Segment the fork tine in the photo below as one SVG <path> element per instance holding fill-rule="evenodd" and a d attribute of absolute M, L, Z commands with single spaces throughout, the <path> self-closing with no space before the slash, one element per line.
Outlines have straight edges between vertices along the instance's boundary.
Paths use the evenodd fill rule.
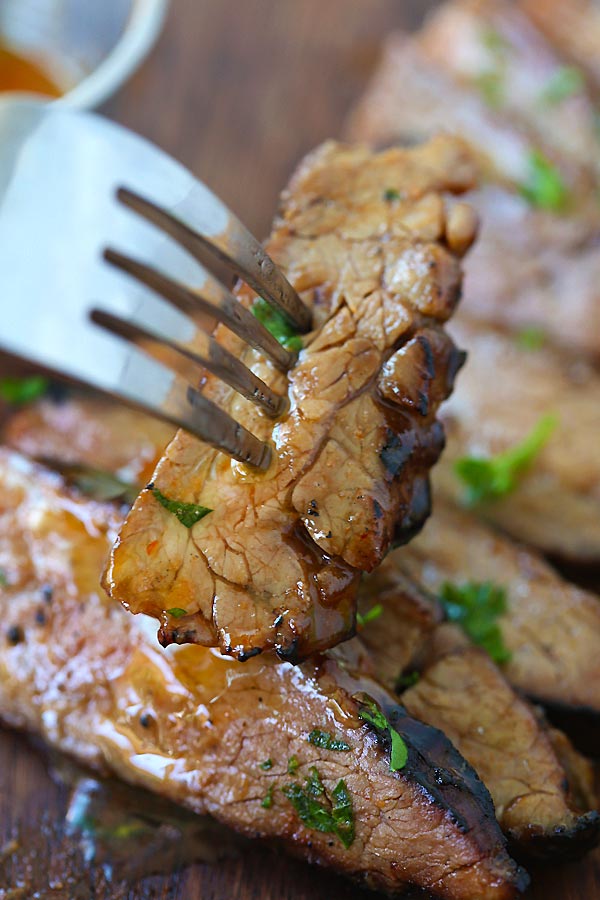
<path fill-rule="evenodd" d="M 287 408 L 287 398 L 277 394 L 213 338 L 199 330 L 195 338 L 194 350 L 159 334 L 152 329 L 99 309 L 91 309 L 90 316 L 92 321 L 109 331 L 143 348 L 146 353 L 180 374 L 192 384 L 197 384 L 204 370 L 212 372 L 249 400 L 260 406 L 269 417 L 276 418 Z"/>
<path fill-rule="evenodd" d="M 144 384 L 138 384 L 135 392 L 121 391 L 116 395 L 118 399 L 172 423 L 176 427 L 183 428 L 195 435 L 214 448 L 243 463 L 254 466 L 261 470 L 266 470 L 270 464 L 272 453 L 270 447 L 259 440 L 218 406 L 195 389 L 184 378 L 174 375 L 168 397 L 159 403 Z M 132 361 L 136 355 L 145 356 L 143 351 L 132 346 L 130 351 Z M 104 391 L 110 395 L 111 391 Z"/>
<path fill-rule="evenodd" d="M 192 316 L 199 311 L 222 323 L 233 332 L 253 347 L 268 356 L 281 371 L 287 372 L 295 360 L 295 355 L 286 350 L 271 334 L 253 314 L 248 310 L 219 282 L 207 273 L 202 289 L 202 295 L 169 278 L 150 266 L 126 256 L 111 248 L 107 248 L 103 253 L 106 261 L 130 275 L 172 303 L 183 312 Z"/>
<path fill-rule="evenodd" d="M 235 275 L 245 281 L 255 292 L 273 305 L 301 332 L 307 332 L 311 326 L 311 314 L 298 295 L 264 250 L 260 244 L 224 205 L 217 201 L 226 217 L 227 225 L 220 233 L 208 237 L 196 231 L 192 221 L 186 221 L 126 188 L 122 187 L 116 191 L 119 201 L 157 226 L 176 240 L 201 262 L 206 259 L 207 254 L 225 265 Z M 206 189 L 207 193 L 213 202 L 217 199 Z"/>

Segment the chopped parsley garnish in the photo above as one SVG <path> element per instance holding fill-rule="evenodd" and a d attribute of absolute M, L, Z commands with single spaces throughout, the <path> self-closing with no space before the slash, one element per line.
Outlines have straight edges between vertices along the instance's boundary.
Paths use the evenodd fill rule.
<path fill-rule="evenodd" d="M 495 109 L 501 107 L 504 101 L 504 78 L 503 73 L 497 70 L 490 69 L 482 72 L 476 76 L 475 83 L 481 94 L 485 102 L 490 108 Z"/>
<path fill-rule="evenodd" d="M 271 809 L 273 802 L 273 793 L 274 787 L 272 784 L 268 789 L 267 793 L 261 802 L 261 807 L 265 809 Z"/>
<path fill-rule="evenodd" d="M 8 579 L 6 573 L 3 569 L 0 569 L 0 587 L 6 587 L 8 584 Z"/>
<path fill-rule="evenodd" d="M 133 504 L 139 492 L 139 487 L 121 480 L 109 472 L 82 465 L 71 465 L 63 467 L 62 472 L 67 479 L 80 491 L 90 497 L 101 502 L 120 500 L 129 505 Z"/>
<path fill-rule="evenodd" d="M 283 314 L 262 298 L 258 297 L 254 302 L 251 310 L 254 315 L 283 347 L 292 352 L 299 352 L 303 346 L 302 338 L 297 334 L 293 327 L 287 320 Z"/>
<path fill-rule="evenodd" d="M 523 349 L 532 351 L 541 349 L 544 345 L 547 339 L 546 334 L 542 329 L 534 326 L 522 328 L 517 334 L 516 339 L 517 345 Z"/>
<path fill-rule="evenodd" d="M 47 392 L 49 385 L 49 380 L 45 377 L 41 375 L 33 375 L 25 377 L 5 377 L 0 380 L 0 398 L 12 405 L 18 406 L 25 405 L 34 401 Z"/>
<path fill-rule="evenodd" d="M 420 678 L 420 674 L 415 670 L 399 675 L 394 686 L 397 693 L 398 693 L 416 684 Z"/>
<path fill-rule="evenodd" d="M 505 81 L 507 61 L 507 52 L 510 48 L 510 44 L 499 32 L 492 28 L 484 28 L 481 32 L 481 42 L 488 52 L 489 56 L 484 69 L 475 76 L 474 83 L 481 93 L 484 100 L 489 107 L 496 109 L 503 105 L 505 97 Z"/>
<path fill-rule="evenodd" d="M 307 739 L 308 742 L 318 747 L 333 751 L 348 751 L 351 749 L 349 744 L 342 740 L 334 739 L 330 733 L 322 731 L 318 729 L 313 729 Z"/>
<path fill-rule="evenodd" d="M 359 717 L 374 727 L 379 731 L 387 734 L 391 742 L 390 763 L 390 770 L 394 772 L 403 769 L 408 759 L 408 748 L 402 737 L 391 725 L 375 701 L 365 694 L 357 698 L 359 703 Z"/>
<path fill-rule="evenodd" d="M 292 755 L 288 760 L 287 770 L 288 774 L 293 775 L 297 770 L 299 766 L 299 761 L 295 755 Z"/>
<path fill-rule="evenodd" d="M 488 582 L 468 582 L 461 585 L 445 582 L 440 589 L 440 598 L 444 606 L 449 621 L 456 623 L 461 627 L 474 643 L 486 650 L 495 662 L 501 664 L 510 660 L 511 654 L 505 645 L 501 630 L 496 620 L 507 611 L 506 591 L 504 587 Z"/>
<path fill-rule="evenodd" d="M 259 764 L 259 768 L 264 771 L 266 771 L 270 770 L 273 766 L 273 762 L 271 758 L 269 758 Z"/>
<path fill-rule="evenodd" d="M 489 51 L 497 55 L 503 55 L 511 46 L 508 40 L 498 31 L 491 27 L 484 27 L 481 32 L 481 42 Z"/>
<path fill-rule="evenodd" d="M 543 103 L 550 105 L 556 105 L 560 103 L 564 100 L 582 91 L 585 85 L 585 81 L 582 73 L 580 69 L 574 66 L 565 65 L 556 69 L 543 91 L 540 98 Z"/>
<path fill-rule="evenodd" d="M 383 200 L 389 203 L 400 200 L 400 192 L 396 189 L 391 187 L 384 190 L 383 195 Z"/>
<path fill-rule="evenodd" d="M 312 767 L 303 787 L 297 782 L 282 787 L 282 791 L 293 806 L 302 822 L 307 828 L 324 833 L 330 833 L 336 835 L 347 850 L 354 841 L 355 834 L 352 799 L 344 780 L 338 781 L 329 798 L 316 768 Z"/>
<path fill-rule="evenodd" d="M 362 628 L 367 624 L 379 618 L 383 612 L 383 607 L 380 603 L 375 605 L 369 610 L 363 614 L 359 613 L 356 614 L 356 620 L 359 627 Z"/>
<path fill-rule="evenodd" d="M 181 618 L 188 615 L 188 610 L 181 608 L 175 607 L 165 610 L 169 615 L 177 619 Z"/>
<path fill-rule="evenodd" d="M 185 527 L 190 528 L 192 527 L 212 510 L 203 506 L 170 498 L 164 495 L 159 489 L 152 487 L 151 490 L 153 495 L 163 507 L 176 516 L 176 517 Z"/>
<path fill-rule="evenodd" d="M 538 422 L 528 436 L 519 444 L 493 457 L 463 457 L 455 462 L 455 473 L 466 486 L 465 503 L 470 506 L 486 501 L 492 501 L 508 494 L 515 489 L 521 476 L 533 463 L 536 457 L 547 442 L 557 425 L 557 418 L 553 415 L 545 415 Z"/>
<path fill-rule="evenodd" d="M 551 212 L 563 212 L 567 204 L 568 198 L 568 189 L 559 171 L 554 164 L 550 161 L 539 150 L 531 150 L 528 159 L 528 176 L 526 181 L 519 186 L 520 194 L 533 206 Z"/>

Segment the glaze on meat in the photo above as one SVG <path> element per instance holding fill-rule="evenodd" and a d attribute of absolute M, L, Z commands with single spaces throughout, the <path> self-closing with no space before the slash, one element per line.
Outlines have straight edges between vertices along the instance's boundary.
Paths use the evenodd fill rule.
<path fill-rule="evenodd" d="M 448 394 L 463 358 L 441 328 L 452 313 L 460 293 L 460 256 L 473 240 L 477 221 L 463 205 L 448 212 L 442 192 L 461 192 L 472 185 L 473 164 L 460 142 L 442 136 L 419 148 L 372 154 L 365 149 L 327 143 L 303 162 L 290 184 L 267 248 L 313 312 L 315 327 L 287 378 L 221 328 L 219 338 L 267 381 L 290 397 L 290 412 L 274 425 L 247 401 L 210 379 L 205 390 L 247 427 L 274 446 L 273 462 L 266 473 L 251 472 L 187 434 L 178 433 L 157 469 L 151 486 L 140 495 L 119 536 L 105 580 L 109 592 L 133 613 L 145 612 L 161 621 L 161 642 L 212 644 L 242 660 L 273 646 L 282 659 L 296 661 L 347 638 L 353 633 L 357 586 L 362 572 L 376 568 L 392 543 L 404 543 L 419 529 L 429 512 L 428 474 L 443 446 L 443 434 L 436 417 L 438 406 Z M 157 490 L 166 497 L 212 510 L 191 528 L 185 527 L 157 498 Z M 253 303 L 251 291 L 240 289 L 241 302 Z"/>

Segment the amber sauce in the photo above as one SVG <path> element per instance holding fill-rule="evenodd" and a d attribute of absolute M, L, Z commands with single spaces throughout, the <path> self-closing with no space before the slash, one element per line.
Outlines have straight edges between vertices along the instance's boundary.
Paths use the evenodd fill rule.
<path fill-rule="evenodd" d="M 38 62 L 19 55 L 0 43 L 0 92 L 17 91 L 28 92 L 54 98 L 60 97 L 63 92 L 59 86 Z"/>

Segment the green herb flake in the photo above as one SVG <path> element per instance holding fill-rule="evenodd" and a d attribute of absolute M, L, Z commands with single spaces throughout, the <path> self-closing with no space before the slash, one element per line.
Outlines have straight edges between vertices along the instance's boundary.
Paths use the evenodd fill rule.
<path fill-rule="evenodd" d="M 400 200 L 401 195 L 397 189 L 389 187 L 384 190 L 383 195 L 383 200 L 389 203 Z"/>
<path fill-rule="evenodd" d="M 546 342 L 547 338 L 546 333 L 541 329 L 533 326 L 522 328 L 516 335 L 516 342 L 519 348 L 530 351 L 535 351 L 541 349 Z"/>
<path fill-rule="evenodd" d="M 551 105 L 556 105 L 576 94 L 581 92 L 585 86 L 585 80 L 580 69 L 574 66 L 565 65 L 556 69 L 541 94 L 540 99 L 544 104 Z"/>
<path fill-rule="evenodd" d="M 352 798 L 345 782 L 342 778 L 332 792 L 332 814 L 335 825 L 335 832 L 347 850 L 352 844 L 355 837 L 355 831 Z"/>
<path fill-rule="evenodd" d="M 297 770 L 299 766 L 299 761 L 295 755 L 292 755 L 288 760 L 287 770 L 288 774 L 293 775 Z"/>
<path fill-rule="evenodd" d="M 179 619 L 187 615 L 188 615 L 188 610 L 181 608 L 176 607 L 165 610 L 167 613 L 174 618 Z"/>
<path fill-rule="evenodd" d="M 0 587 L 4 587 L 8 586 L 8 578 L 6 572 L 2 569 L 0 569 Z"/>
<path fill-rule="evenodd" d="M 547 211 L 559 213 L 565 210 L 569 197 L 568 189 L 558 169 L 539 150 L 531 150 L 528 159 L 528 173 L 527 180 L 519 186 L 520 194 L 533 206 Z"/>
<path fill-rule="evenodd" d="M 395 683 L 395 691 L 399 693 L 408 688 L 417 684 L 420 678 L 419 672 L 414 670 L 409 672 L 400 674 Z"/>
<path fill-rule="evenodd" d="M 121 480 L 109 472 L 82 465 L 63 466 L 62 472 L 68 481 L 74 485 L 79 491 L 100 502 L 104 502 L 120 500 L 132 506 L 139 493 L 139 487 Z"/>
<path fill-rule="evenodd" d="M 41 375 L 34 375 L 25 377 L 5 377 L 0 380 L 0 398 L 12 405 L 19 406 L 29 404 L 47 392 L 49 385 L 49 380 L 45 377 Z"/>
<path fill-rule="evenodd" d="M 504 77 L 502 72 L 490 69 L 482 72 L 475 77 L 475 85 L 481 94 L 486 104 L 492 109 L 498 109 L 503 105 L 505 97 L 504 82 Z"/>
<path fill-rule="evenodd" d="M 492 53 L 496 55 L 503 55 L 511 48 L 511 44 L 499 31 L 492 27 L 484 27 L 481 32 L 481 42 L 484 47 Z"/>
<path fill-rule="evenodd" d="M 354 841 L 355 833 L 352 798 L 343 779 L 339 781 L 329 797 L 322 783 L 317 769 L 313 766 L 303 788 L 298 782 L 283 786 L 282 791 L 294 808 L 303 824 L 309 829 L 336 835 L 347 850 Z"/>
<path fill-rule="evenodd" d="M 379 618 L 383 612 L 383 605 L 379 603 L 375 605 L 369 610 L 363 614 L 357 612 L 356 618 L 357 624 L 361 629 L 367 624 Z"/>
<path fill-rule="evenodd" d="M 297 334 L 293 327 L 287 320 L 283 314 L 273 307 L 270 303 L 259 297 L 254 302 L 251 310 L 254 315 L 282 346 L 292 352 L 299 352 L 303 346 L 302 338 Z"/>
<path fill-rule="evenodd" d="M 464 457 L 456 461 L 454 468 L 456 474 L 466 487 L 464 502 L 470 507 L 482 502 L 491 501 L 507 495 L 515 489 L 521 476 L 529 469 L 557 426 L 558 421 L 555 415 L 545 415 L 538 422 L 530 433 L 523 441 L 512 448 L 493 457 Z"/>
<path fill-rule="evenodd" d="M 375 701 L 367 695 L 362 695 L 359 708 L 359 717 L 380 731 L 387 732 L 391 742 L 390 765 L 390 770 L 393 772 L 402 770 L 408 761 L 408 749 L 406 744 L 402 737 L 391 725 Z"/>
<path fill-rule="evenodd" d="M 445 582 L 440 589 L 440 598 L 444 606 L 448 619 L 461 627 L 474 643 L 486 650 L 494 661 L 499 664 L 508 662 L 512 655 L 505 645 L 502 633 L 497 621 L 507 610 L 506 591 L 504 587 L 488 582 L 468 582 L 461 585 Z"/>
<path fill-rule="evenodd" d="M 174 515 L 185 527 L 190 528 L 212 511 L 211 509 L 195 504 L 177 500 L 167 497 L 158 489 L 153 487 L 151 490 L 153 495 L 162 506 Z"/>
<path fill-rule="evenodd" d="M 269 771 L 273 766 L 273 762 L 271 758 L 269 758 L 264 761 L 260 763 L 259 768 L 264 771 Z"/>
<path fill-rule="evenodd" d="M 261 807 L 265 809 L 271 809 L 273 802 L 273 793 L 274 787 L 272 784 L 268 789 L 267 793 L 261 802 Z"/>
<path fill-rule="evenodd" d="M 349 744 L 342 740 L 334 739 L 330 733 L 322 731 L 318 729 L 313 729 L 307 739 L 308 742 L 318 747 L 333 751 L 348 751 L 351 749 Z"/>

